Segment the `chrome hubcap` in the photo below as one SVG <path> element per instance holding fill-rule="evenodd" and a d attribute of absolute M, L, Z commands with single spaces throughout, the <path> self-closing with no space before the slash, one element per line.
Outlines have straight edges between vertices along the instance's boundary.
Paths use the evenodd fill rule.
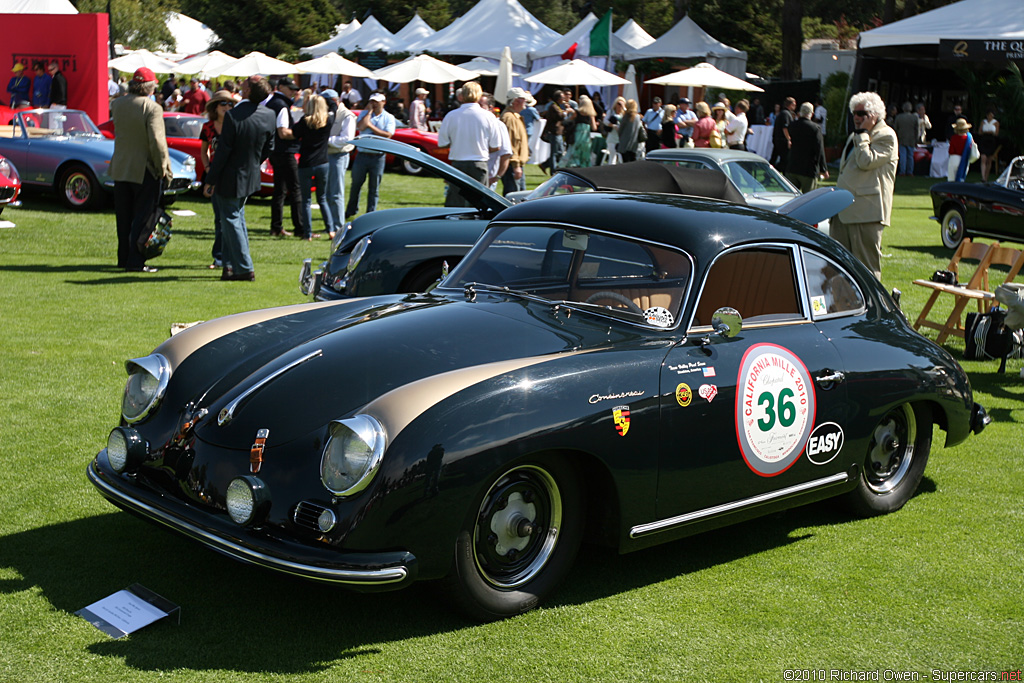
<path fill-rule="evenodd" d="M 904 479 L 912 464 L 916 439 L 916 423 L 911 405 L 903 405 L 889 412 L 878 425 L 873 433 L 866 464 L 865 478 L 869 488 L 876 493 L 886 493 L 897 487 Z"/>
<path fill-rule="evenodd" d="M 65 193 L 68 200 L 78 205 L 84 204 L 89 200 L 90 194 L 90 184 L 88 178 L 80 173 L 73 173 L 67 180 L 65 184 Z"/>

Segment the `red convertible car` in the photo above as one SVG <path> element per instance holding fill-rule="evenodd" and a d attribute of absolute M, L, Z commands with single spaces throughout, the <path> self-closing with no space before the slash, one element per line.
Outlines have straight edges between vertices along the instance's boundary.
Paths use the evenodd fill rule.
<path fill-rule="evenodd" d="M 164 112 L 165 131 L 169 147 L 188 154 L 196 160 L 196 179 L 201 182 L 205 174 L 205 168 L 200 157 L 201 142 L 199 138 L 201 129 L 208 119 L 204 116 L 177 112 Z M 269 162 L 265 161 L 261 167 L 261 195 L 271 195 L 273 188 L 273 170 Z M 111 119 L 98 126 L 102 133 L 109 138 L 114 138 L 114 126 Z"/>
<path fill-rule="evenodd" d="M 18 206 L 17 200 L 21 187 L 21 181 L 18 173 L 13 163 L 0 155 L 0 214 L 2 214 L 4 208 L 9 205 Z"/>

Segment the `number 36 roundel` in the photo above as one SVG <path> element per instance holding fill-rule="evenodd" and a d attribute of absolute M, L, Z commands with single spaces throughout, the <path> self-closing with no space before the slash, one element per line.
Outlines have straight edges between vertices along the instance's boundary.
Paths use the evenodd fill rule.
<path fill-rule="evenodd" d="M 815 418 L 815 392 L 807 368 L 797 356 L 787 349 L 773 344 L 756 344 L 747 350 L 741 362 L 737 382 L 736 428 L 739 447 L 748 466 L 757 474 L 768 477 L 782 473 L 796 462 L 807 443 Z"/>

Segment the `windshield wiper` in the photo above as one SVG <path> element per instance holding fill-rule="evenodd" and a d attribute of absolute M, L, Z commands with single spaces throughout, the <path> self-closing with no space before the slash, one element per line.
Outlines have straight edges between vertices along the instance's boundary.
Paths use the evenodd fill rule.
<path fill-rule="evenodd" d="M 470 302 L 475 301 L 476 291 L 482 291 L 510 295 L 531 301 L 542 303 L 550 307 L 553 313 L 557 313 L 561 307 L 573 308 L 587 312 L 609 315 L 614 318 L 632 321 L 639 319 L 643 320 L 644 316 L 628 310 L 612 308 L 604 305 L 578 301 L 564 300 L 555 301 L 525 291 L 512 289 L 506 286 L 491 285 L 486 283 L 471 282 L 464 285 L 464 292 Z"/>
<path fill-rule="evenodd" d="M 512 295 L 517 297 L 550 305 L 557 305 L 557 303 L 545 298 L 530 293 L 522 290 L 512 289 L 508 287 L 476 282 L 470 282 L 464 285 L 464 292 L 469 301 L 475 301 L 476 292 L 481 291 Z"/>

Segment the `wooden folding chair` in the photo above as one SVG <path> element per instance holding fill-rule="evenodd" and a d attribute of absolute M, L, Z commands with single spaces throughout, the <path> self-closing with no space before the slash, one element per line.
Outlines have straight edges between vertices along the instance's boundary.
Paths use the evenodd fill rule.
<path fill-rule="evenodd" d="M 995 287 L 988 284 L 992 266 L 1006 266 L 1008 270 L 1006 278 L 1002 284 L 1010 283 L 1014 281 L 1024 265 L 1024 251 L 1015 248 L 993 245 L 988 252 L 988 265 L 984 270 L 980 287 L 976 289 L 968 287 L 958 288 L 953 293 L 955 299 L 954 308 L 946 322 L 945 328 L 936 341 L 941 344 L 949 334 L 954 334 L 960 337 L 964 337 L 964 329 L 960 323 L 963 312 L 969 302 L 973 300 L 977 302 L 980 312 L 996 304 L 994 295 Z"/>
<path fill-rule="evenodd" d="M 999 242 L 989 245 L 974 242 L 966 237 L 961 243 L 946 268 L 957 276 L 957 281 L 961 282 L 961 263 L 977 262 L 974 272 L 964 285 L 945 284 L 923 279 L 914 280 L 913 284 L 933 290 L 914 325 L 914 329 L 918 330 L 922 327 L 939 330 L 939 342 L 944 341 L 947 336 L 957 328 L 961 329 L 959 336 L 963 336 L 962 329 L 959 324 L 959 316 L 964 306 L 959 307 L 953 330 L 949 328 L 951 316 L 943 323 L 929 320 L 928 316 L 940 295 L 944 293 L 954 295 L 962 289 L 987 290 L 987 269 L 994 250 L 999 248 Z M 979 312 L 983 311 L 984 302 L 979 300 Z"/>

